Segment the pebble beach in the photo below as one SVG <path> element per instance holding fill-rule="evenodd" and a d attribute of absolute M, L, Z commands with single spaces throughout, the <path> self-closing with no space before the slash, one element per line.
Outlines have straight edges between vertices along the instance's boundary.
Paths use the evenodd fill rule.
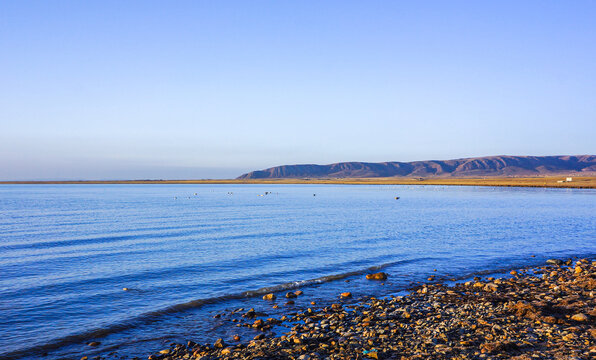
<path fill-rule="evenodd" d="M 431 275 L 428 283 L 412 289 L 405 296 L 373 297 L 353 299 L 350 292 L 338 294 L 338 300 L 330 306 L 319 307 L 315 304 L 302 312 L 290 312 L 279 318 L 270 318 L 251 309 L 237 309 L 228 314 L 223 314 L 230 322 L 230 327 L 250 327 L 260 332 L 252 339 L 244 339 L 239 336 L 218 340 L 211 344 L 198 344 L 190 340 L 185 344 L 173 344 L 169 347 L 147 357 L 151 360 L 197 359 L 293 359 L 304 360 L 327 359 L 590 359 L 596 358 L 596 261 L 589 259 L 553 260 L 540 267 L 515 270 L 502 277 L 475 278 L 468 281 L 448 284 L 434 283 Z M 290 293 L 265 295 L 263 301 L 270 301 L 284 297 L 283 302 L 292 302 L 293 298 L 306 296 L 300 291 Z M 383 281 L 388 275 L 382 273 L 368 276 L 371 281 Z"/>

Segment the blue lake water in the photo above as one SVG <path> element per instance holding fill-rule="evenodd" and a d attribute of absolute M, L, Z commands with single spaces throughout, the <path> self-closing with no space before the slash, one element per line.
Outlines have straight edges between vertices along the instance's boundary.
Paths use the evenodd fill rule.
<path fill-rule="evenodd" d="M 435 273 L 440 278 L 466 277 L 483 270 L 494 271 L 543 263 L 547 258 L 596 255 L 596 190 L 423 186 L 277 185 L 0 185 L 0 358 L 79 358 L 83 355 L 136 355 L 143 358 L 173 341 L 195 340 L 203 343 L 238 332 L 227 322 L 212 315 L 239 307 L 253 307 L 275 317 L 289 308 L 274 309 L 259 296 L 270 290 L 302 289 L 305 293 L 292 308 L 310 307 L 310 301 L 329 304 L 341 291 L 351 291 L 355 296 L 388 294 L 403 290 Z M 363 280 L 363 274 L 379 268 L 391 275 L 384 284 Z M 91 340 L 102 342 L 96 349 L 85 345 Z"/>

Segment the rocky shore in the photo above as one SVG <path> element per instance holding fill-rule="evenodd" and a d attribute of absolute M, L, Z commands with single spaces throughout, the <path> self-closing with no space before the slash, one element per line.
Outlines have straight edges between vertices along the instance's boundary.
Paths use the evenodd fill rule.
<path fill-rule="evenodd" d="M 535 268 L 512 271 L 508 277 L 479 279 L 450 285 L 432 283 L 433 278 L 429 277 L 429 283 L 412 290 L 409 295 L 381 298 L 352 299 L 350 293 L 338 294 L 338 301 L 331 306 L 323 307 L 312 306 L 305 311 L 290 313 L 280 318 L 270 318 L 253 310 L 238 309 L 225 316 L 230 319 L 230 326 L 250 327 L 260 332 L 252 339 L 242 339 L 238 336 L 218 340 L 213 344 L 172 344 L 170 348 L 149 356 L 150 360 L 196 359 L 293 359 L 304 360 L 327 359 L 581 359 L 596 359 L 596 261 L 584 259 L 575 261 L 549 260 L 547 265 Z M 287 302 L 304 295 L 299 291 L 286 294 Z M 382 281 L 386 278 L 386 274 L 367 277 L 372 281 Z M 272 294 L 261 301 L 273 301 L 276 296 Z"/>

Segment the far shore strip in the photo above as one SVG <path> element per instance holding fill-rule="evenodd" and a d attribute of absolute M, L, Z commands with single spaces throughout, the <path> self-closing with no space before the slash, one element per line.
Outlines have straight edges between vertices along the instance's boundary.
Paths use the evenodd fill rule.
<path fill-rule="evenodd" d="M 407 178 L 292 178 L 258 179 L 210 179 L 188 180 L 84 180 L 62 181 L 1 181 L 0 184 L 122 184 L 235 184 L 320 184 L 343 185 L 435 185 L 458 186 L 486 186 L 509 187 L 531 187 L 556 188 L 596 189 L 596 176 L 590 176 L 550 176 L 548 177 L 497 177 L 475 178 L 425 178 L 421 179 Z M 566 180 L 571 177 L 571 181 Z"/>

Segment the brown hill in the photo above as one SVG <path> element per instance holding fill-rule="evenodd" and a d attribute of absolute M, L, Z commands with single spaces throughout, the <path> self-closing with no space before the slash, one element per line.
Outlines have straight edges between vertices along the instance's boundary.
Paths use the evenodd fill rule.
<path fill-rule="evenodd" d="M 441 161 L 432 160 L 428 161 L 368 163 L 364 162 L 345 162 L 326 165 L 305 164 L 301 165 L 285 165 L 243 174 L 238 179 L 295 178 L 362 178 L 385 177 L 458 177 L 511 176 L 539 176 L 564 174 L 583 175 L 592 175 L 596 173 L 596 155 L 578 155 L 576 156 L 496 156 L 458 159 Z"/>

